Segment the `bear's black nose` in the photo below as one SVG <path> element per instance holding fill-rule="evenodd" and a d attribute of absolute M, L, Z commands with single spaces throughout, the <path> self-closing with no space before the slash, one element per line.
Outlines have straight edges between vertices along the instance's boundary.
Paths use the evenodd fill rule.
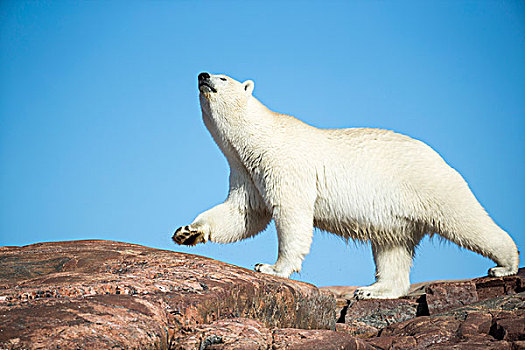
<path fill-rule="evenodd" d="M 210 78 L 210 75 L 208 73 L 204 72 L 198 75 L 198 79 L 199 81 L 204 80 L 206 80 Z"/>

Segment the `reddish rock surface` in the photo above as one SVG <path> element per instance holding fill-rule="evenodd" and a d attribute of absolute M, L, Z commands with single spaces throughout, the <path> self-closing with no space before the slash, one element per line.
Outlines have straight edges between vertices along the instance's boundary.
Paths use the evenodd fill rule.
<path fill-rule="evenodd" d="M 308 284 L 262 274 L 198 256 L 154 249 L 124 243 L 101 241 L 78 241 L 37 244 L 25 247 L 5 247 L 0 249 L 0 349 L 242 349 L 513 349 L 525 349 L 525 270 L 521 269 L 519 275 L 499 278 L 484 277 L 471 280 L 421 283 L 414 286 L 407 297 L 394 300 L 351 300 L 354 287 L 328 287 L 323 291 Z M 338 301 L 339 313 L 335 313 L 335 296 Z"/>
<path fill-rule="evenodd" d="M 471 280 L 430 282 L 418 284 L 407 297 L 393 300 L 347 300 L 347 306 L 342 308 L 338 323 L 335 329 L 360 338 L 377 349 L 485 349 L 525 349 L 525 269 L 521 269 L 518 275 L 498 278 L 484 277 Z"/>
<path fill-rule="evenodd" d="M 403 349 L 424 349 L 428 348 L 437 349 L 451 349 L 455 348 L 466 349 L 483 349 L 487 348 L 498 349 L 512 349 L 512 343 L 505 341 L 501 341 L 495 338 L 488 333 L 487 322 L 491 322 L 491 316 L 483 315 L 475 315 L 467 320 L 457 319 L 452 316 L 436 317 L 423 316 L 414 319 L 389 326 L 382 331 L 380 336 L 369 340 L 368 343 L 380 349 L 390 349 L 394 348 Z M 464 323 L 469 330 L 464 333 L 460 331 Z"/>
<path fill-rule="evenodd" d="M 374 349 L 365 342 L 347 334 L 329 330 L 309 330 L 290 328 L 280 328 L 268 329 L 261 323 L 251 319 L 237 318 L 216 321 L 210 324 L 198 325 L 184 329 L 170 344 L 172 348 L 184 350 L 217 349 L 228 350 L 232 349 L 261 350 L 269 349 L 276 350 L 283 349 L 290 350 L 294 349 L 299 350 L 308 349 L 325 350 L 348 349 L 346 350 L 369 349 Z"/>
<path fill-rule="evenodd" d="M 468 349 L 522 349 L 522 342 L 525 338 L 525 295 L 512 297 L 521 300 L 521 305 L 514 307 L 510 311 L 489 309 L 483 311 L 480 303 L 477 308 L 453 312 L 452 315 L 444 315 L 435 317 L 429 316 L 418 317 L 414 319 L 388 326 L 382 330 L 379 337 L 371 339 L 367 342 L 380 349 L 403 348 L 399 343 L 401 341 L 405 344 L 411 343 L 411 348 L 418 349 L 430 348 L 435 349 L 451 349 L 455 348 Z M 505 307 L 505 300 L 500 300 L 499 307 Z M 507 296 L 502 298 L 509 300 Z"/>
<path fill-rule="evenodd" d="M 151 349 L 160 349 L 165 348 L 168 341 L 169 331 L 166 313 L 161 306 L 156 303 L 126 295 L 107 294 L 90 296 L 71 300 L 65 299 L 49 299 L 9 306 L 0 306 L 0 348 L 17 349 L 109 349 L 115 347 Z"/>
<path fill-rule="evenodd" d="M 353 320 L 348 320 L 347 323 L 336 323 L 336 331 L 343 332 L 359 338 L 364 338 L 364 339 L 373 337 L 377 336 L 380 330 L 378 328 L 371 326 L 365 322 Z"/>
<path fill-rule="evenodd" d="M 0 251 L 0 347 L 17 348 L 110 348 L 114 346 L 125 348 L 168 348 L 171 341 L 183 328 L 231 317 L 244 317 L 258 320 L 267 327 L 285 327 L 327 329 L 335 329 L 335 300 L 331 294 L 321 292 L 318 288 L 308 284 L 262 274 L 199 256 L 148 248 L 132 244 L 104 241 L 74 241 L 36 244 L 24 247 L 4 247 Z"/>
<path fill-rule="evenodd" d="M 478 294 L 476 290 L 476 285 L 471 281 L 465 281 L 461 282 L 432 283 L 426 286 L 426 301 L 428 306 L 429 314 L 432 315 L 454 308 L 470 304 L 479 301 Z"/>
<path fill-rule="evenodd" d="M 364 323 L 375 328 L 380 329 L 392 324 L 411 319 L 416 317 L 419 305 L 416 301 L 402 299 L 386 300 L 350 300 L 347 309 L 345 316 L 345 324 L 351 324 L 356 321 Z"/>
<path fill-rule="evenodd" d="M 321 287 L 318 289 L 332 293 L 336 299 L 336 308 L 340 310 L 347 305 L 347 301 L 353 299 L 353 295 L 357 287 L 349 286 L 330 286 L 328 287 Z"/>
<path fill-rule="evenodd" d="M 340 349 L 349 350 L 362 350 L 375 349 L 363 341 L 355 338 L 347 334 L 339 332 L 327 330 L 312 330 L 290 329 L 277 329 L 273 331 L 273 343 L 271 349 L 276 350 L 284 349 L 289 350 L 297 350 L 312 349 L 317 350 L 321 349 L 332 350 Z"/>
<path fill-rule="evenodd" d="M 525 268 L 521 268 L 518 274 L 513 276 L 497 277 L 490 278 L 484 277 L 474 279 L 471 281 L 475 284 L 479 300 L 483 300 L 504 295 L 513 295 L 523 291 L 525 291 Z"/>
<path fill-rule="evenodd" d="M 261 323 L 251 319 L 239 318 L 237 319 L 228 319 L 216 321 L 210 324 L 200 325 L 185 328 L 175 337 L 171 343 L 171 348 L 185 350 L 216 349 L 244 349 L 249 350 L 268 349 L 271 345 L 273 341 L 272 332 Z"/>

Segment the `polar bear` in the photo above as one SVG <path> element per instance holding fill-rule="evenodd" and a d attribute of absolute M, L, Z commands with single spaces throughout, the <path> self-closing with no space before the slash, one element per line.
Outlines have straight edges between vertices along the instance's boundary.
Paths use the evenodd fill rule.
<path fill-rule="evenodd" d="M 255 271 L 285 277 L 299 271 L 303 260 L 310 250 L 314 227 L 357 241 L 370 242 L 376 267 L 376 283 L 357 289 L 354 296 L 358 299 L 379 298 L 395 298 L 405 295 L 410 288 L 409 273 L 416 247 L 424 236 L 437 234 L 444 238 L 493 260 L 498 265 L 487 272 L 491 276 L 504 276 L 514 274 L 518 271 L 518 250 L 511 237 L 494 223 L 473 195 L 464 179 L 427 145 L 420 141 L 392 131 L 371 128 L 319 129 L 304 123 L 294 117 L 272 112 L 253 96 L 254 82 L 249 80 L 242 83 L 227 76 L 202 73 L 198 76 L 202 114 L 205 125 L 227 159 L 230 167 L 228 198 L 224 202 L 198 215 L 191 224 L 177 229 L 172 238 L 176 244 L 191 245 L 207 242 L 229 243 L 251 237 L 264 230 L 273 218 L 278 234 L 278 258 L 275 264 L 256 264 Z"/>

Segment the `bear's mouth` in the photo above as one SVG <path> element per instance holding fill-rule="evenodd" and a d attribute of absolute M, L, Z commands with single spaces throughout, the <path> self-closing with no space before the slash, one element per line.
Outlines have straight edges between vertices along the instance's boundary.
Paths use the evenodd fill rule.
<path fill-rule="evenodd" d="M 209 91 L 216 93 L 218 91 L 213 87 L 206 81 L 201 81 L 199 85 L 199 88 L 202 92 Z"/>

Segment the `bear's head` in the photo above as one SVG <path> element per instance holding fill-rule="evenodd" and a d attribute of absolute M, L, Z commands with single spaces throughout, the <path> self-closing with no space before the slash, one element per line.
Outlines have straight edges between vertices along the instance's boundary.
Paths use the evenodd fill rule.
<path fill-rule="evenodd" d="M 201 107 L 205 113 L 212 115 L 225 113 L 229 114 L 243 111 L 252 95 L 254 87 L 254 82 L 249 80 L 242 83 L 225 75 L 214 75 L 207 73 L 201 73 L 198 77 L 198 85 L 200 93 L 200 97 Z"/>

